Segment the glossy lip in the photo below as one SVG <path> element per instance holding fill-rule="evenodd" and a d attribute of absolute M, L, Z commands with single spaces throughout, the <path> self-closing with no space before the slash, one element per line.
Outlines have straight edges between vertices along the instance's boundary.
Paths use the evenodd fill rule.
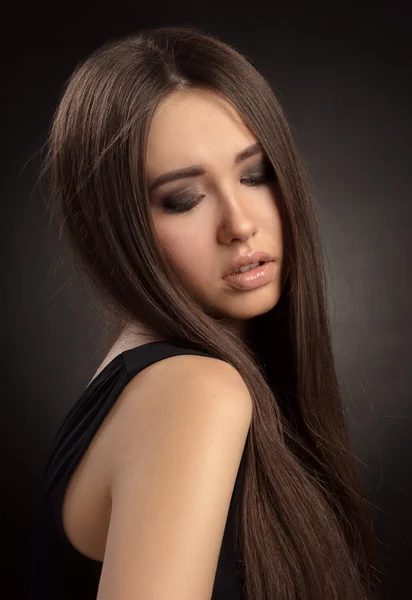
<path fill-rule="evenodd" d="M 229 268 L 226 272 L 223 277 L 233 274 L 234 271 L 240 267 L 249 265 L 249 264 L 263 261 L 264 262 L 270 262 L 274 260 L 273 256 L 266 252 L 261 251 L 257 251 L 253 253 L 248 255 L 243 255 L 239 257 L 231 264 Z"/>
<path fill-rule="evenodd" d="M 270 282 L 273 277 L 275 261 L 271 261 L 265 263 L 262 265 L 249 270 L 243 273 L 232 273 L 223 278 L 225 282 L 235 289 L 246 290 L 251 290 L 262 286 Z"/>

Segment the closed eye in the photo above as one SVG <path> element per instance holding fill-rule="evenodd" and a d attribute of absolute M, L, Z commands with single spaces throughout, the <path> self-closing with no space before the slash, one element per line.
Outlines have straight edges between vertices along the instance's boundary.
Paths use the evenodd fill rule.
<path fill-rule="evenodd" d="M 167 213 L 181 213 L 188 212 L 196 206 L 204 196 L 204 195 L 195 198 L 177 194 L 174 194 L 164 199 L 162 209 Z M 265 161 L 263 173 L 261 170 L 256 174 L 252 174 L 248 177 L 245 177 L 240 180 L 244 184 L 252 187 L 256 187 L 271 183 L 276 179 L 276 174 L 270 162 L 269 161 Z"/>

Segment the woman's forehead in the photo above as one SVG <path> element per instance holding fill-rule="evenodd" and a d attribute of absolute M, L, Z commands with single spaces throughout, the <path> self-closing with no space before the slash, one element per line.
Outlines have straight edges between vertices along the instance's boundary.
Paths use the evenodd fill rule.
<path fill-rule="evenodd" d="M 234 108 L 221 96 L 208 90 L 190 90 L 169 95 L 155 112 L 149 131 L 146 165 L 149 176 L 156 178 L 162 171 L 180 169 L 194 164 L 211 165 L 221 161 L 232 161 L 235 154 L 257 140 L 244 123 Z"/>

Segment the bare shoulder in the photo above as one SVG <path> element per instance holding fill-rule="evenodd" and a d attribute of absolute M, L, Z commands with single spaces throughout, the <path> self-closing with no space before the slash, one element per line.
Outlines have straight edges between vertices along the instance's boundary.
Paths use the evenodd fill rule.
<path fill-rule="evenodd" d="M 243 379 L 234 367 L 222 360 L 196 355 L 180 355 L 157 363 L 158 369 L 148 369 L 146 379 L 128 384 L 127 410 L 128 418 L 125 422 L 111 485 L 112 507 L 98 600 L 115 597 L 130 598 L 155 598 L 178 597 L 182 599 L 210 599 L 229 506 L 252 415 L 252 401 Z M 146 396 L 141 403 L 142 392 Z"/>
<path fill-rule="evenodd" d="M 238 371 L 230 364 L 220 359 L 213 357 L 194 354 L 181 354 L 159 361 L 146 370 L 148 383 L 151 385 L 157 382 L 173 383 L 184 387 L 186 383 L 190 386 L 197 382 L 206 384 L 211 376 L 213 381 L 218 378 L 220 384 L 233 385 L 238 392 L 242 390 L 248 395 L 248 389 L 243 379 Z M 130 385 L 133 386 L 133 380 Z"/>
<path fill-rule="evenodd" d="M 124 388 L 111 416 L 109 442 L 113 477 L 128 465 L 129 461 L 138 461 L 149 452 L 157 437 L 164 434 L 164 428 L 172 425 L 176 430 L 182 422 L 197 415 L 199 419 L 214 418 L 222 418 L 225 413 L 231 422 L 247 429 L 250 424 L 252 413 L 252 401 L 248 388 L 238 371 L 230 364 L 219 359 L 207 356 L 182 354 L 159 361 L 145 369 Z"/>
<path fill-rule="evenodd" d="M 219 406 L 223 407 L 231 405 L 234 401 L 239 411 L 251 409 L 252 404 L 248 388 L 240 374 L 231 364 L 217 358 L 206 356 L 185 354 L 167 358 L 169 359 L 157 362 L 158 372 L 153 369 L 148 372 L 147 383 L 155 387 L 156 393 L 160 392 L 158 385 L 163 386 L 161 391 L 165 391 L 165 387 L 171 386 L 182 395 L 182 402 L 190 402 L 191 398 L 195 404 L 198 400 L 197 391 L 202 396 L 205 392 L 209 400 L 206 406 L 212 402 L 210 394 L 214 397 L 215 393 L 219 396 Z M 201 403 L 199 407 L 205 408 L 205 404 Z M 224 394 L 218 394 L 221 390 Z M 172 400 L 176 403 L 176 397 Z"/>

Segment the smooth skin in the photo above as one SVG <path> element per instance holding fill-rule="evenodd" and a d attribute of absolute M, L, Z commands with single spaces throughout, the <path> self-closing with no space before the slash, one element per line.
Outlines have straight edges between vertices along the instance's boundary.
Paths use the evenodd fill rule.
<path fill-rule="evenodd" d="M 214 358 L 190 355 L 180 355 L 162 360 L 146 368 L 129 382 L 104 420 L 79 464 L 67 490 L 62 515 L 65 532 L 72 545 L 85 555 L 104 562 L 97 600 L 210 600 L 230 502 L 252 415 L 252 400 L 243 379 L 230 364 Z M 244 335 L 248 319 L 268 311 L 277 304 L 283 289 L 283 244 L 276 183 L 270 177 L 258 186 L 249 182 L 265 173 L 264 154 L 260 152 L 236 164 L 235 155 L 258 142 L 231 105 L 218 94 L 203 89 L 171 93 L 157 109 L 149 131 L 147 165 L 149 187 L 162 174 L 198 164 L 203 170 L 203 174 L 166 183 L 150 190 L 151 209 L 157 236 L 171 266 L 186 289 L 208 312 L 219 317 L 240 336 Z M 274 279 L 264 286 L 248 291 L 233 290 L 221 278 L 236 256 L 256 250 L 268 251 L 277 259 Z M 147 342 L 138 324 L 130 323 L 117 340 L 94 377 L 120 352 Z M 196 200 L 196 204 L 189 212 L 173 213 L 166 208 L 172 201 Z"/>
<path fill-rule="evenodd" d="M 271 175 L 263 185 L 252 185 L 251 178 L 265 174 L 264 153 L 260 152 L 234 165 L 234 155 L 259 141 L 245 125 L 236 111 L 223 97 L 210 90 L 192 90 L 170 94 L 155 113 L 148 136 L 147 169 L 149 185 L 161 174 L 199 164 L 204 170 L 205 174 L 166 183 L 151 192 L 152 214 L 157 236 L 171 266 L 191 296 L 199 301 L 206 311 L 225 320 L 239 335 L 243 335 L 247 320 L 268 311 L 276 305 L 283 290 L 283 237 L 276 182 Z M 276 258 L 275 276 L 270 284 L 248 291 L 234 290 L 221 278 L 236 257 L 257 250 L 267 251 Z M 181 203 L 184 198 L 201 200 L 189 211 L 179 214 L 168 214 L 163 207 L 171 195 Z"/>
<path fill-rule="evenodd" d="M 122 441 L 115 458 L 116 468 L 111 487 L 112 508 L 102 571 L 97 600 L 160 600 L 174 598 L 181 600 L 210 600 L 229 506 L 252 415 L 252 401 L 243 380 L 231 365 L 217 359 L 188 355 L 169 358 L 158 363 L 159 369 L 151 371 L 137 395 L 132 385 L 119 424 Z M 146 391 L 143 410 L 141 406 L 142 391 Z"/>

